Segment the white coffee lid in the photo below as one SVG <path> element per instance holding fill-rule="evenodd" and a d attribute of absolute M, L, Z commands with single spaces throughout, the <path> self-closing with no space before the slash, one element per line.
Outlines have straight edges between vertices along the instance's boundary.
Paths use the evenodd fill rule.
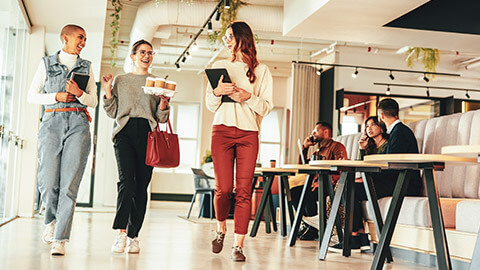
<path fill-rule="evenodd" d="M 157 79 L 153 77 L 147 77 L 146 80 L 150 80 L 154 81 Z"/>
<path fill-rule="evenodd" d="M 172 81 L 166 81 L 167 84 L 172 84 L 176 85 L 176 82 Z"/>
<path fill-rule="evenodd" d="M 161 81 L 165 81 L 165 79 L 163 78 L 157 78 L 154 80 Z"/>

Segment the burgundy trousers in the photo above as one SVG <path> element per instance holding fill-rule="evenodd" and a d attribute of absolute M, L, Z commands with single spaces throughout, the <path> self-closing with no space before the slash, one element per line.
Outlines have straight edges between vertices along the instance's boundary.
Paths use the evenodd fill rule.
<path fill-rule="evenodd" d="M 234 185 L 234 176 L 235 174 L 235 200 L 234 221 L 235 227 L 234 232 L 238 234 L 247 234 L 249 219 L 250 221 L 251 203 L 251 188 L 258 151 L 258 131 L 247 131 L 232 127 L 221 125 L 214 125 L 212 131 L 212 156 L 215 174 L 216 184 L 214 203 L 216 216 L 217 220 L 222 221 L 227 220 L 230 209 L 230 201 L 232 196 Z M 235 165 L 236 173 L 234 174 L 234 163 Z"/>

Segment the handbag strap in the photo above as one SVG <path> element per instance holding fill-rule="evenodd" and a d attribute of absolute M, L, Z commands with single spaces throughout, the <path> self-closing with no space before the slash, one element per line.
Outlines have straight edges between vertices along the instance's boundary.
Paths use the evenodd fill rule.
<path fill-rule="evenodd" d="M 170 119 L 168 119 L 166 125 L 167 123 L 166 131 L 167 133 L 172 134 L 173 132 L 172 125 L 171 127 Z M 160 124 L 157 118 L 156 122 L 157 120 L 157 125 L 156 129 L 159 133 L 161 131 L 160 128 Z"/>

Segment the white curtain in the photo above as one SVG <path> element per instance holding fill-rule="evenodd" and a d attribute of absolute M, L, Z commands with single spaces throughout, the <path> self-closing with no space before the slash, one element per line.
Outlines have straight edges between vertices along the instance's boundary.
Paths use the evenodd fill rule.
<path fill-rule="evenodd" d="M 316 68 L 312 66 L 303 64 L 299 64 L 293 63 L 293 81 L 292 102 L 292 106 L 290 124 L 290 132 L 288 140 L 287 159 L 285 163 L 294 164 L 298 162 L 300 151 L 297 145 L 297 141 L 299 138 L 302 144 L 305 138 L 310 135 L 315 126 L 315 124 L 319 118 L 320 79 L 320 76 L 316 74 Z"/>

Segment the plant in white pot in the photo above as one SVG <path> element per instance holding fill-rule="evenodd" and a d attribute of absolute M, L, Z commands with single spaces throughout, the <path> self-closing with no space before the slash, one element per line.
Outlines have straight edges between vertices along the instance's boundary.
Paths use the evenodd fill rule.
<path fill-rule="evenodd" d="M 202 157 L 201 166 L 202 170 L 208 175 L 213 177 L 214 175 L 213 163 L 211 151 L 210 150 L 206 150 L 206 152 L 204 156 Z"/>

